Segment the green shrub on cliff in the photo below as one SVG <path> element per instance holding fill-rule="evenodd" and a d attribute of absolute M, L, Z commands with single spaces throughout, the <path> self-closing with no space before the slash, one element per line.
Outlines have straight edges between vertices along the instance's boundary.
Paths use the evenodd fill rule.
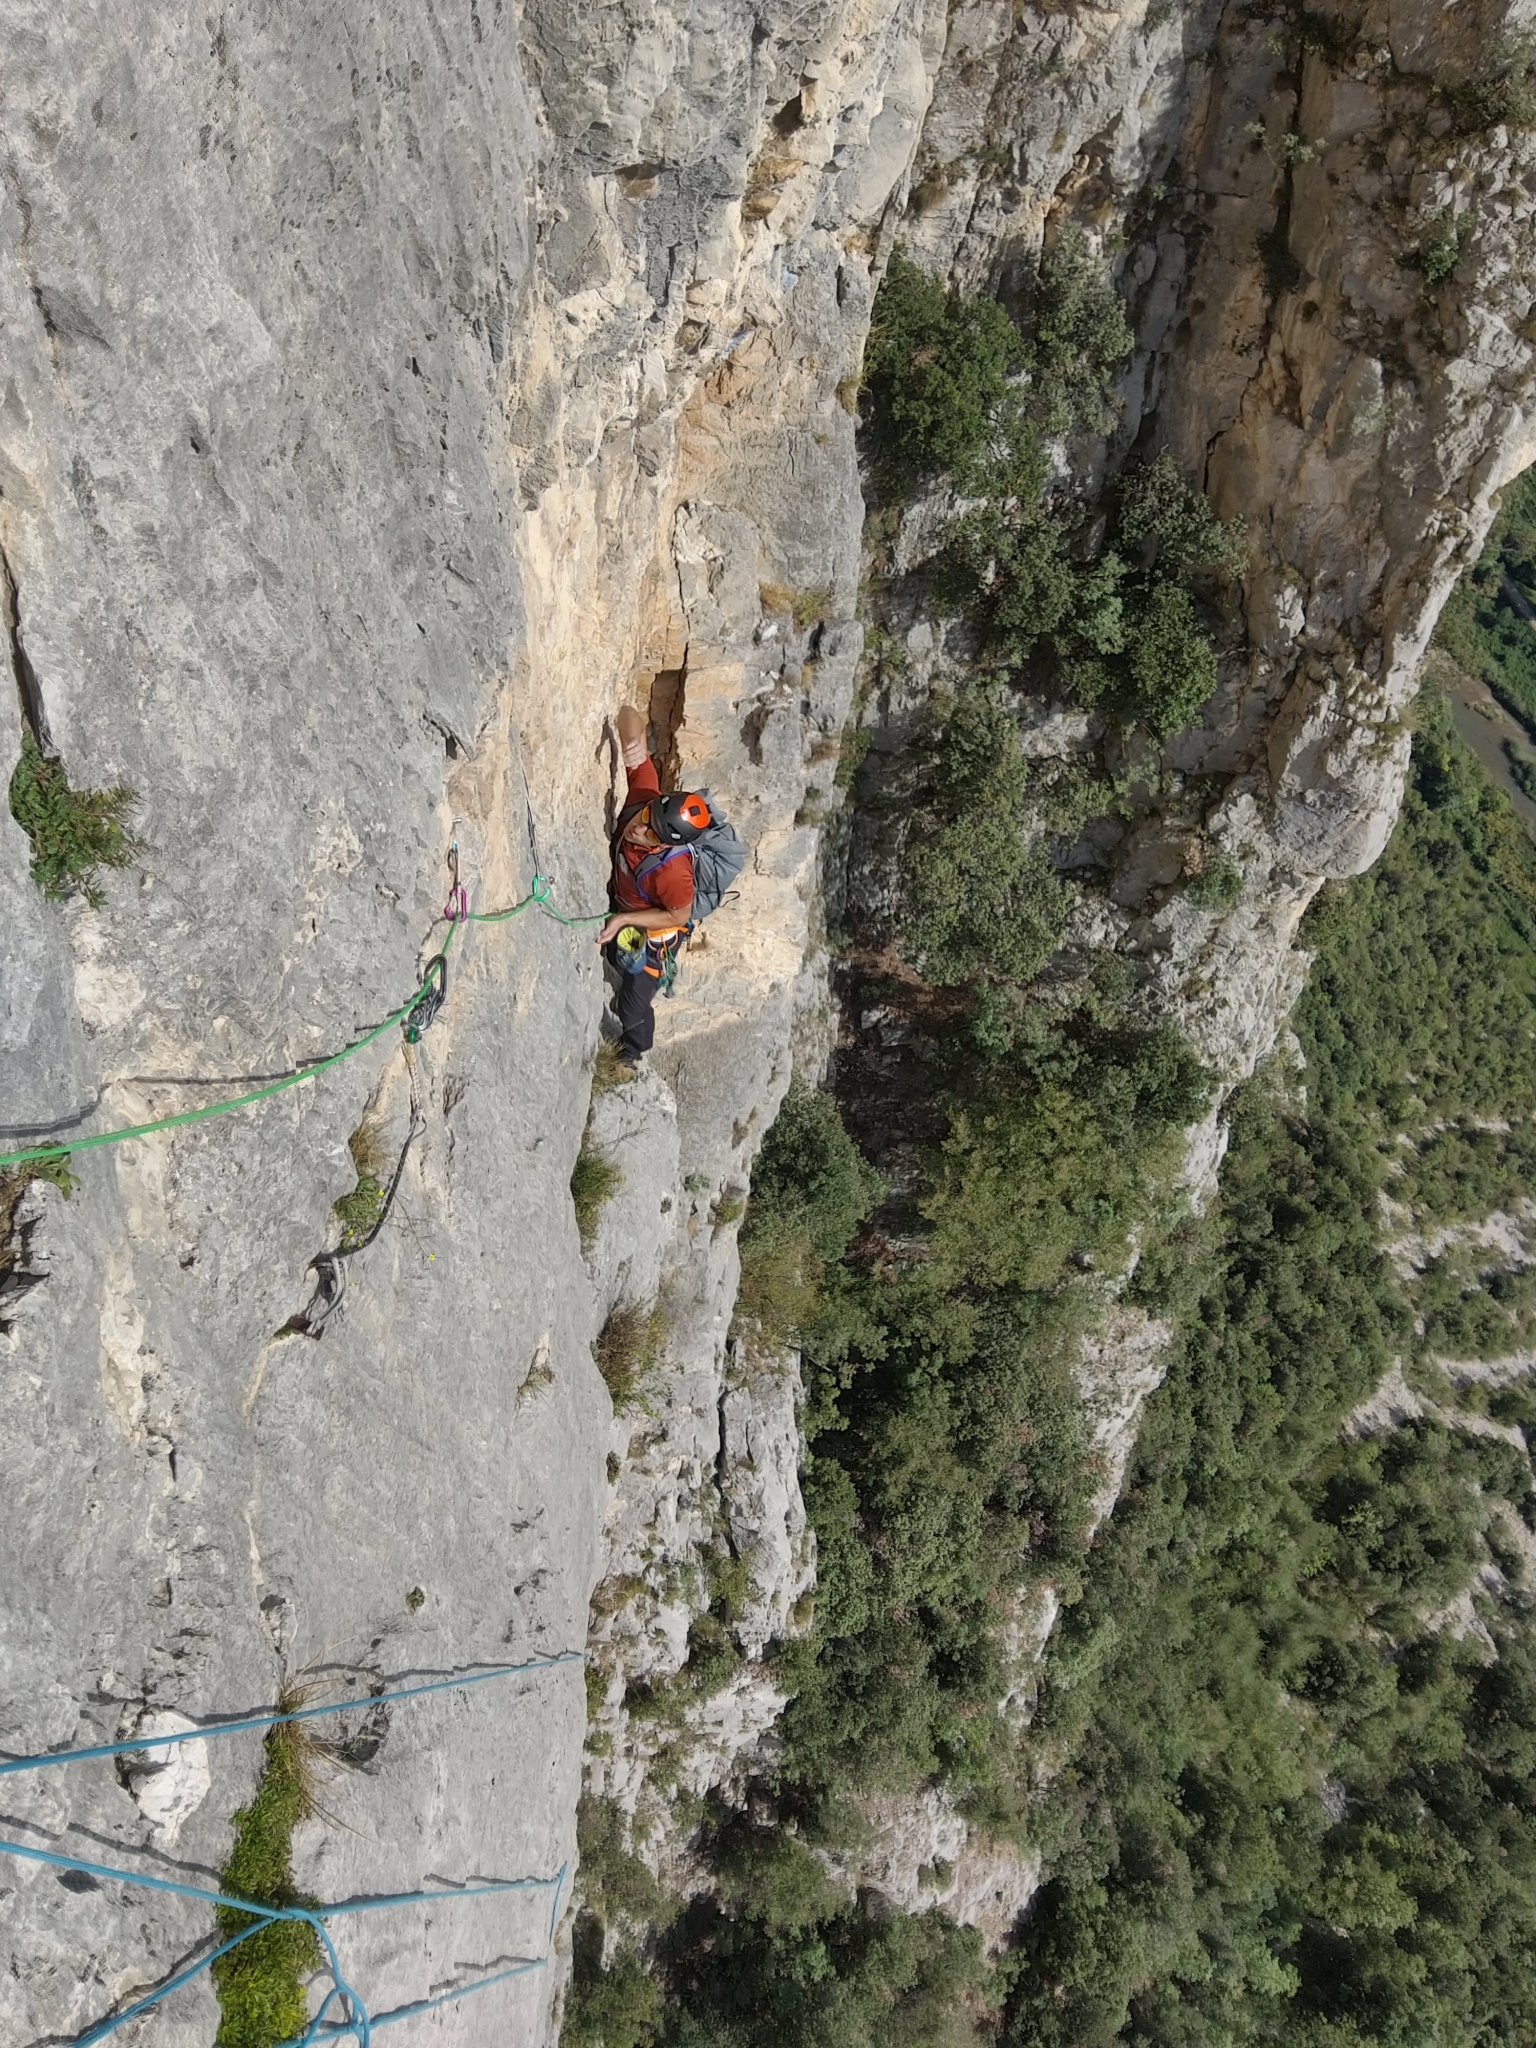
<path fill-rule="evenodd" d="M 1114 423 L 1109 394 L 1133 337 L 1108 271 L 1080 235 L 1066 234 L 1043 260 L 1021 335 L 995 300 L 960 298 L 896 253 L 878 298 L 868 357 L 871 446 L 885 482 L 948 473 L 968 503 L 953 519 L 932 571 L 937 601 L 974 619 L 986 659 L 1026 670 L 1040 686 L 1066 686 L 1083 702 L 1166 735 L 1190 723 L 1216 686 L 1216 650 L 1187 591 L 1242 572 L 1247 543 L 1238 522 L 1222 522 L 1166 455 L 1129 475 L 1122 489 L 1116 548 L 1092 549 L 1088 510 L 1053 473 L 1043 438 L 1081 429 L 1102 434 Z M 946 980 L 969 972 L 970 951 L 953 952 L 945 928 L 959 917 L 956 906 L 935 902 L 923 945 Z M 1008 851 L 999 834 L 967 824 L 953 850 L 971 874 L 989 875 Z M 941 892 L 949 877 L 929 862 L 924 885 Z"/>
<path fill-rule="evenodd" d="M 1473 72 L 1447 92 L 1463 132 L 1476 133 L 1499 125 L 1525 129 L 1536 125 L 1536 32 L 1527 28 L 1491 38 Z"/>
<path fill-rule="evenodd" d="M 134 791 L 123 785 L 92 791 L 73 790 L 60 762 L 45 757 L 33 733 L 25 731 L 9 789 L 9 808 L 32 842 L 31 877 L 47 898 L 62 900 L 78 890 L 93 908 L 100 908 L 106 899 L 97 877 L 102 869 L 130 866 L 144 844 L 128 830 L 127 821 L 136 801 Z"/>
<path fill-rule="evenodd" d="M 888 484 L 949 472 L 962 490 L 994 496 L 999 485 L 984 475 L 988 465 L 1026 459 L 1036 434 L 1057 435 L 1078 429 L 1106 433 L 1115 419 L 1107 396 L 1135 338 L 1107 269 L 1079 231 L 1069 228 L 1043 257 L 1022 332 L 996 298 L 967 298 L 925 273 L 899 249 L 894 251 L 876 300 L 865 358 L 864 380 L 872 446 Z"/>
<path fill-rule="evenodd" d="M 1123 680 L 1113 699 L 1130 716 L 1164 737 L 1191 726 L 1215 690 L 1220 671 L 1214 646 L 1198 624 L 1193 602 L 1187 591 L 1171 583 L 1155 583 L 1135 612 L 1124 663 Z"/>
<path fill-rule="evenodd" d="M 1184 478 L 1166 451 L 1149 464 L 1131 470 L 1121 483 L 1119 534 L 1127 548 L 1148 548 L 1159 574 L 1180 582 L 1242 575 L 1248 564 L 1248 539 L 1241 520 L 1219 521 L 1207 499 Z"/>
<path fill-rule="evenodd" d="M 963 477 L 1000 436 L 1006 436 L 1014 405 L 1010 381 L 1024 365 L 1023 338 L 995 298 L 965 299 L 925 273 L 899 249 L 894 251 L 877 299 L 866 350 L 864 376 L 872 438 L 881 469 L 892 482 L 950 471 Z"/>
<path fill-rule="evenodd" d="M 1013 719 L 1002 705 L 978 691 L 959 697 L 941 718 L 933 738 L 936 766 L 931 805 L 907 860 L 913 912 L 905 928 L 904 945 L 929 979 L 941 986 L 994 978 L 1025 983 L 1039 971 L 1058 943 L 1072 899 L 1041 848 L 1028 837 L 1028 772 Z"/>
<path fill-rule="evenodd" d="M 826 1306 L 826 1276 L 883 1193 L 883 1183 L 845 1131 L 833 1097 L 793 1080 L 754 1165 L 751 1193 L 739 1241 L 741 1262 L 738 1314 L 768 1350 L 791 1348 L 813 1331 Z"/>
<path fill-rule="evenodd" d="M 1029 406 L 1044 432 L 1056 435 L 1078 427 L 1099 435 L 1111 431 L 1116 416 L 1107 398 L 1121 365 L 1134 346 L 1134 335 L 1121 299 L 1102 260 L 1094 254 L 1081 230 L 1069 225 L 1042 261 L 1031 328 Z"/>

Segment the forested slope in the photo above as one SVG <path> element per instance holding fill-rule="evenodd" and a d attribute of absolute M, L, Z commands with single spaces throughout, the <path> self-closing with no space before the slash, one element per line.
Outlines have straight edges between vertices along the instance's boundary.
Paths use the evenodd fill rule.
<path fill-rule="evenodd" d="M 1010 1200 L 967 1214 L 968 1272 L 946 1258 L 946 1145 L 929 1155 L 933 1256 L 913 1260 L 869 1228 L 824 1273 L 806 1334 L 813 1408 L 808 1496 L 821 1544 L 821 1591 L 812 1639 L 783 1652 L 791 1705 L 782 1762 L 743 1813 L 706 1816 L 702 1841 L 717 1895 L 669 1910 L 589 1813 L 598 1907 L 654 1945 L 661 1972 L 586 1981 L 573 2017 L 604 2039 L 733 2045 L 1004 2039 L 1007 2043 L 1518 2041 L 1535 2027 L 1536 1643 L 1530 1628 L 1531 1467 L 1507 1425 L 1536 1419 L 1519 1375 L 1455 1382 L 1436 1361 L 1511 1356 L 1528 1340 L 1534 1293 L 1521 1255 L 1426 1237 L 1524 1202 L 1536 1085 L 1536 863 L 1521 833 L 1431 708 L 1399 829 L 1377 869 L 1321 899 L 1306 930 L 1317 964 L 1294 1021 L 1306 1068 L 1278 1061 L 1242 1091 L 1216 1209 L 1147 1233 L 1129 1293 L 1178 1323 L 1173 1368 L 1149 1405 L 1123 1499 L 1089 1552 L 1080 1542 L 1089 1463 L 1064 1359 L 1096 1284 L 1062 1258 L 1021 1273 L 1014 1230 L 1044 1175 L 1114 1228 L 1119 1174 L 1133 1177 L 1177 1090 L 1199 1085 L 1171 1041 L 1109 1029 L 1087 995 L 1009 1050 L 1010 1084 L 951 1077 L 951 1132 L 989 1091 L 994 1118 L 1053 1116 L 1032 1174 L 1015 1145 Z M 971 1814 L 1044 1850 L 1049 1878 L 999 1969 L 984 1967 L 977 1938 L 938 1916 L 893 1919 L 828 1878 L 858 1836 L 855 1794 L 930 1779 L 947 1781 Z M 748 1242 L 811 1287 L 874 1193 L 824 1101 L 797 1097 L 763 1155 Z M 997 1640 L 1007 1591 L 1027 1572 L 1049 1573 L 1069 1601 L 1027 1730 L 997 1714 Z M 1400 1358 L 1421 1412 L 1345 1427 Z"/>
<path fill-rule="evenodd" d="M 1536 734 L 1536 472 L 1527 472 L 1510 490 L 1476 568 L 1461 582 L 1443 612 L 1436 635 L 1440 643 L 1467 672 L 1487 685 L 1529 730 Z"/>
<path fill-rule="evenodd" d="M 1364 1436 L 1343 1424 L 1398 1356 L 1455 1411 L 1434 1354 L 1513 1353 L 1528 1339 L 1529 1268 L 1443 1257 L 1407 1280 L 1383 1250 L 1388 1200 L 1408 1205 L 1419 1234 L 1522 1199 L 1536 1090 L 1531 852 L 1436 715 L 1416 742 L 1414 780 L 1395 839 L 1376 871 L 1321 903 L 1311 930 L 1318 963 L 1294 1022 L 1306 1059 L 1305 1090 L 1261 1075 L 1241 1102 L 1208 1256 L 1195 1271 L 1182 1353 L 1147 1414 L 1128 1490 L 1100 1543 L 1051 1667 L 1033 1736 L 1066 1763 L 1047 1793 L 1057 1863 L 1019 1948 L 1006 2032 L 1010 2041 L 1520 2041 L 1532 2032 L 1535 1836 L 1528 1786 L 1536 1747 L 1536 1655 L 1521 1537 L 1536 1510 L 1527 1458 L 1512 1442 L 1423 1417 Z M 1445 1622 L 1445 1610 L 1490 1556 L 1507 1577 L 1488 1575 L 1480 1612 L 1493 1642 Z M 1517 1381 L 1493 1404 L 1506 1419 L 1531 1420 L 1529 1396 Z"/>

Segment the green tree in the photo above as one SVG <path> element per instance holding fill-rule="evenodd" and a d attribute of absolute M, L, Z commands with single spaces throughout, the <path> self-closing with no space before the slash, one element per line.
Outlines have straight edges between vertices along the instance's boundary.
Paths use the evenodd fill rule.
<path fill-rule="evenodd" d="M 1108 433 L 1116 415 L 1106 399 L 1121 365 L 1134 347 L 1134 336 L 1122 302 L 1103 262 L 1093 253 L 1080 229 L 1068 226 L 1042 261 L 1030 342 L 1030 410 L 1045 432 L 1056 434 L 1080 427 L 1094 433 Z"/>
<path fill-rule="evenodd" d="M 1191 596 L 1174 584 L 1155 584 L 1134 617 L 1125 666 L 1126 681 L 1118 696 L 1128 714 L 1164 736 L 1190 726 L 1214 692 L 1219 674 L 1215 648 L 1198 624 Z"/>
<path fill-rule="evenodd" d="M 1206 498 L 1183 478 L 1171 456 L 1163 452 L 1152 463 L 1130 470 L 1121 484 L 1119 532 L 1127 546 L 1147 549 L 1160 575 L 1181 583 L 1216 576 L 1242 576 L 1248 565 L 1248 542 L 1241 520 L 1219 521 Z"/>
<path fill-rule="evenodd" d="M 875 304 L 865 356 L 864 381 L 872 437 L 882 469 L 890 480 L 910 480 L 947 471 L 963 476 L 1001 440 L 1006 440 L 1015 406 L 1010 382 L 1023 366 L 1025 352 L 1019 332 L 996 299 L 962 297 L 928 276 L 899 249 L 894 250 Z"/>
<path fill-rule="evenodd" d="M 1038 972 L 1057 945 L 1072 900 L 1031 831 L 1027 805 L 1028 775 L 1015 724 L 1001 703 L 981 692 L 970 692 L 956 700 L 940 722 L 935 736 L 936 768 L 930 822 L 916 833 L 907 866 L 912 908 L 904 944 L 932 981 L 946 986 L 992 976 L 1022 983 Z"/>

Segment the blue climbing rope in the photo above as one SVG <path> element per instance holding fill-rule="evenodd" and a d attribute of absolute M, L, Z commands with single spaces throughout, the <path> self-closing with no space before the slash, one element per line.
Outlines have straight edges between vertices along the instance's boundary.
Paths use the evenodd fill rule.
<path fill-rule="evenodd" d="M 128 2009 L 100 2023 L 78 2038 L 77 2048 L 89 2048 L 160 2005 L 165 1999 L 210 1969 L 215 1962 L 275 1920 L 292 1920 L 312 1925 L 324 1946 L 334 1987 L 304 2035 L 291 2048 L 322 2039 L 336 2039 L 355 2032 L 361 2023 L 374 2028 L 431 2010 L 516 1975 L 547 1966 L 547 1957 L 521 1961 L 517 1967 L 457 1988 L 441 1996 L 365 2020 L 362 2001 L 340 1973 L 338 1959 L 323 1920 L 414 1904 L 426 1904 L 519 1892 L 554 1892 L 548 1940 L 552 1943 L 568 1866 L 548 1878 L 523 1878 L 356 1900 L 316 1909 L 274 1907 L 215 1891 L 0 1839 L 0 1852 L 97 1879 L 177 1895 L 254 1916 L 256 1921 Z M 339 1993 L 354 2007 L 355 2019 L 319 2027 L 331 1999 Z"/>
<path fill-rule="evenodd" d="M 211 1969 L 214 1963 L 273 1922 L 292 1920 L 311 1925 L 322 1947 L 331 1986 L 305 2032 L 281 2048 L 316 2048 L 316 2044 L 352 2040 L 360 2048 L 369 2048 L 373 2030 L 427 2013 L 548 1965 L 549 1956 L 524 1960 L 492 1974 L 373 2018 L 343 1972 L 326 1920 L 372 1911 L 514 1893 L 553 1891 L 547 1946 L 552 1951 L 568 1866 L 548 1878 L 526 1877 L 384 1895 L 313 1908 L 273 1906 L 134 1870 L 127 1870 L 1 1838 L 0 1853 L 92 1878 L 184 1897 L 250 1916 L 253 1922 L 130 2008 L 97 2023 L 77 2040 L 77 2048 L 102 2042 Z M 1 1775 L 119 1756 L 366 1708 L 585 1661 L 581 1652 L 567 1651 L 329 1704 L 205 1724 L 164 1735 L 8 1759 L 0 1764 Z M 344 2011 L 339 2019 L 327 2017 L 339 2000 Z"/>
<path fill-rule="evenodd" d="M 251 1731 L 333 1715 L 360 1707 L 369 1709 L 494 1680 L 586 1661 L 581 1651 L 564 1651 L 549 1657 L 481 1668 L 419 1685 L 296 1710 L 200 1724 L 188 1730 L 73 1749 L 41 1753 L 0 1761 L 0 1777 L 77 1762 L 107 1759 L 188 1742 Z"/>

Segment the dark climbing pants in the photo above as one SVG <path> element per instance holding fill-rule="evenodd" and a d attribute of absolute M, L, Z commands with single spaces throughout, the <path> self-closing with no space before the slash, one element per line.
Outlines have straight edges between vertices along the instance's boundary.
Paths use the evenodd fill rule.
<path fill-rule="evenodd" d="M 658 978 L 643 970 L 639 973 L 622 975 L 616 1004 L 618 1020 L 621 1028 L 620 1049 L 623 1057 L 636 1061 L 651 1050 L 655 1033 L 654 1005 L 659 984 Z"/>

